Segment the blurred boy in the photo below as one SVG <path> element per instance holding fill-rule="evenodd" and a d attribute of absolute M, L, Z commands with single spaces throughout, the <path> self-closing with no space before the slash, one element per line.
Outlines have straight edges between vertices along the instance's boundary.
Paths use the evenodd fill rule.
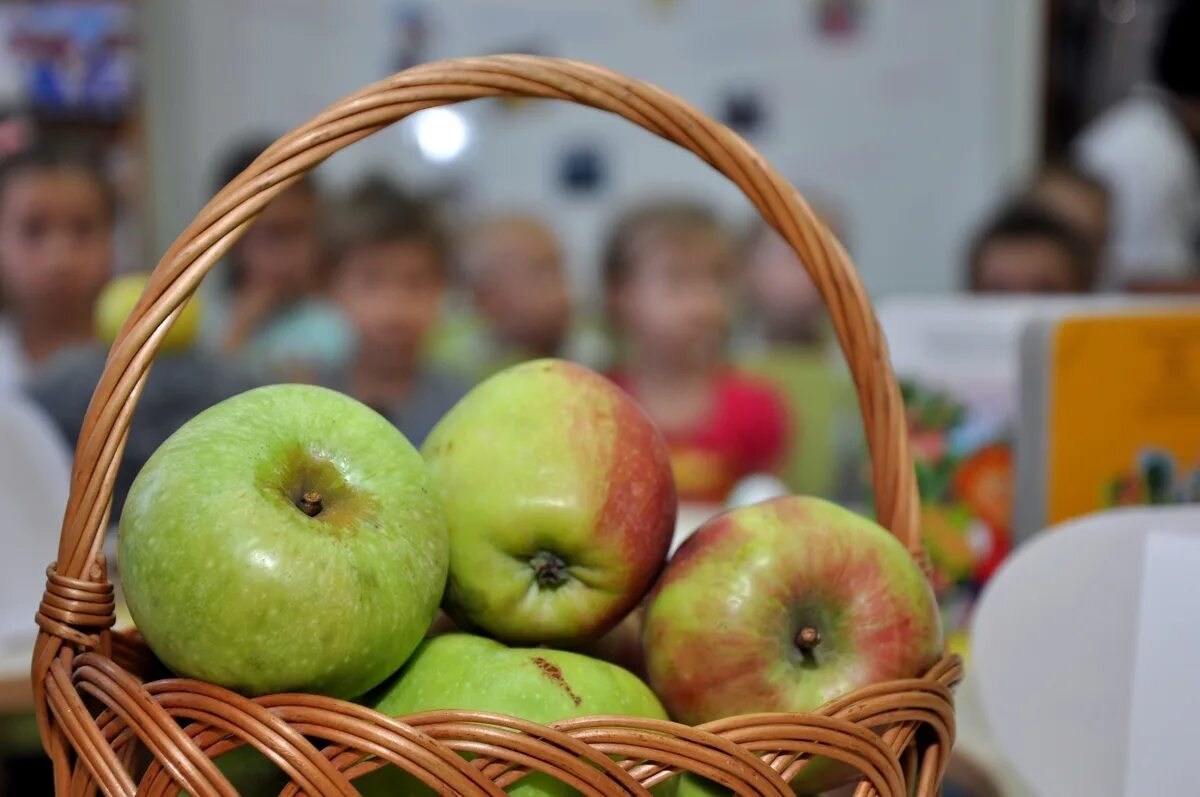
<path fill-rule="evenodd" d="M 976 236 L 971 248 L 968 261 L 967 287 L 973 293 L 1063 294 L 1091 292 L 1095 281 L 1095 254 L 1087 239 L 1053 213 L 1039 206 L 1026 203 L 1004 209 L 991 219 Z"/>
<path fill-rule="evenodd" d="M 467 233 L 462 248 L 462 265 L 476 313 L 485 326 L 487 339 L 484 343 L 489 371 L 526 359 L 561 356 L 571 317 L 571 302 L 559 242 L 550 229 L 535 216 L 507 215 L 487 219 Z"/>
<path fill-rule="evenodd" d="M 32 150 L 5 158 L 0 167 L 0 390 L 19 388 L 32 370 L 66 347 L 90 343 L 94 338 L 93 305 L 113 269 L 114 198 L 108 184 L 90 164 L 53 150 Z"/>
<path fill-rule="evenodd" d="M 356 335 L 355 352 L 346 366 L 326 373 L 322 382 L 356 397 L 391 420 L 418 447 L 440 418 L 467 391 L 468 384 L 449 374 L 422 364 L 420 354 L 427 335 L 438 319 L 446 287 L 446 240 L 431 208 L 375 186 L 348 201 L 335 235 L 335 252 L 331 262 L 330 295 L 346 316 Z"/>
<path fill-rule="evenodd" d="M 82 161 L 47 152 L 29 152 L 6 161 L 0 169 L 0 285 L 19 345 L 20 380 L 29 396 L 46 411 L 72 449 L 76 445 L 89 401 L 103 370 L 108 347 L 97 341 L 93 306 L 112 270 L 114 217 L 111 190 L 95 170 Z M 229 396 L 253 386 L 252 380 L 234 368 L 190 350 L 158 353 L 132 421 L 114 488 L 114 520 L 136 473 L 161 443 L 193 415 Z"/>
<path fill-rule="evenodd" d="M 320 222 L 320 203 L 316 184 L 309 174 L 268 203 L 230 252 L 226 283 L 227 291 L 225 312 L 214 319 L 220 338 L 219 347 L 224 353 L 241 355 L 278 376 L 306 381 L 312 379 L 318 370 L 334 368 L 348 358 L 353 337 L 345 320 L 322 294 Z M 270 142 L 253 140 L 234 149 L 223 164 L 218 177 L 218 189 L 239 176 Z"/>
<path fill-rule="evenodd" d="M 1032 203 L 1044 207 L 1072 226 L 1087 239 L 1094 250 L 1098 263 L 1103 264 L 1110 234 L 1111 214 L 1111 201 L 1109 192 L 1104 182 L 1079 167 L 1065 161 L 1047 164 L 1034 179 L 1027 192 L 1027 199 Z"/>
<path fill-rule="evenodd" d="M 751 474 L 775 471 L 780 465 L 788 437 L 788 417 L 782 398 L 772 388 L 730 367 L 723 356 L 730 320 L 731 261 L 729 244 L 714 214 L 702 206 L 683 201 L 648 204 L 619 218 L 610 235 L 604 262 L 604 278 L 611 316 L 626 348 L 624 365 L 612 377 L 638 400 L 663 432 L 670 446 L 680 500 L 697 502 L 722 502 L 740 480 Z"/>
<path fill-rule="evenodd" d="M 458 249 L 458 260 L 471 305 L 470 311 L 453 314 L 439 326 L 427 350 L 430 360 L 479 380 L 520 361 L 542 357 L 560 357 L 598 368 L 611 363 L 611 347 L 601 319 L 586 313 L 577 313 L 572 305 L 567 274 L 560 245 L 553 231 L 538 217 L 526 214 L 507 214 L 486 218 L 467 231 Z"/>
<path fill-rule="evenodd" d="M 849 500 L 857 497 L 861 489 L 857 462 L 862 436 L 856 393 L 834 344 L 822 298 L 794 251 L 778 233 L 758 220 L 743 244 L 744 273 L 750 310 L 762 335 L 761 349 L 749 355 L 743 363 L 751 371 L 761 375 L 785 395 L 794 418 L 792 437 L 782 474 L 788 486 L 796 493 Z M 822 214 L 834 228 L 832 214 Z"/>

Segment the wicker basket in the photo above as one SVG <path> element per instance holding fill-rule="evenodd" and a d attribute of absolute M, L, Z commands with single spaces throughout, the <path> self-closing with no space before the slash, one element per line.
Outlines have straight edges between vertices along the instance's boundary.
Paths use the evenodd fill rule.
<path fill-rule="evenodd" d="M 432 712 L 396 720 L 346 702 L 296 693 L 249 699 L 204 682 L 182 679 L 155 680 L 154 659 L 136 634 L 114 633 L 114 598 L 100 550 L 111 507 L 111 492 L 131 417 L 157 347 L 186 299 L 268 202 L 333 153 L 419 110 L 475 98 L 519 95 L 566 100 L 609 111 L 691 151 L 733 181 L 802 257 L 827 304 L 858 389 L 873 462 L 878 515 L 920 561 L 914 472 L 909 457 L 903 408 L 876 319 L 847 255 L 799 196 L 745 141 L 683 101 L 653 86 L 583 63 L 545 58 L 504 56 L 450 61 L 418 66 L 355 93 L 279 140 L 212 200 L 166 253 L 112 349 L 83 424 L 56 564 L 50 566 L 31 669 L 41 736 L 53 763 L 56 795 L 175 795 L 181 787 L 197 797 L 228 797 L 236 793 L 210 759 L 246 742 L 264 752 L 293 780 L 284 795 L 356 795 L 352 779 L 390 761 L 444 794 L 496 795 L 532 770 L 540 770 L 587 795 L 646 795 L 646 789 L 686 770 L 711 778 L 744 795 L 792 795 L 788 782 L 813 755 L 837 758 L 863 773 L 856 795 L 936 796 L 955 734 L 951 690 L 962 675 L 958 659 L 946 657 L 921 678 L 878 684 L 839 699 L 810 714 L 765 714 L 730 718 L 699 727 L 627 717 L 595 717 L 542 726 L 507 717 L 459 711 Z"/>

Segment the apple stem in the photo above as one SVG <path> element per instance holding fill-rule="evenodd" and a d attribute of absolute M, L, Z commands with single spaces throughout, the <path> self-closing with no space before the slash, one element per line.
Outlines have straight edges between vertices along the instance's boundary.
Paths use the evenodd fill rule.
<path fill-rule="evenodd" d="M 795 645 L 803 652 L 810 652 L 820 644 L 821 639 L 820 632 L 815 627 L 807 626 L 799 631 L 795 638 Z"/>
<path fill-rule="evenodd" d="M 551 589 L 559 587 L 567 581 L 569 576 L 567 563 L 556 554 L 546 551 L 539 551 L 530 559 L 530 565 L 535 572 L 535 576 L 539 586 L 543 588 Z"/>
<path fill-rule="evenodd" d="M 300 510 L 310 517 L 314 517 L 320 513 L 323 508 L 321 494 L 315 491 L 308 491 L 303 494 L 297 505 Z"/>

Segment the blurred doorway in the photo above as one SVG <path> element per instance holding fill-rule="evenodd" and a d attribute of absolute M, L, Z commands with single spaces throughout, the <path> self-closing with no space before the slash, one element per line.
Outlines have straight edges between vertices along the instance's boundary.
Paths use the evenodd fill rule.
<path fill-rule="evenodd" d="M 1045 7 L 1047 36 L 1045 65 L 1043 150 L 1048 159 L 1063 154 L 1082 127 L 1099 113 L 1126 94 L 1135 85 L 1147 79 L 1149 60 L 1161 19 L 1177 0 L 1050 0 Z"/>

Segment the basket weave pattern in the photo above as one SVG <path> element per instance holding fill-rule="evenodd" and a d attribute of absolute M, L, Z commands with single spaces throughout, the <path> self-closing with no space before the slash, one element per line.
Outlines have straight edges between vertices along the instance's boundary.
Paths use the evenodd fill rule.
<path fill-rule="evenodd" d="M 184 679 L 153 680 L 157 664 L 136 633 L 114 633 L 114 596 L 100 551 L 111 508 L 112 488 L 132 414 L 158 345 L 198 283 L 270 201 L 335 152 L 419 110 L 476 98 L 522 96 L 567 100 L 614 113 L 692 152 L 733 181 L 799 254 L 824 298 L 858 390 L 872 458 L 878 517 L 922 563 L 917 520 L 917 497 L 902 404 L 875 316 L 847 255 L 798 194 L 744 140 L 678 98 L 649 85 L 588 64 L 540 57 L 500 56 L 425 64 L 364 88 L 280 139 L 210 201 L 165 254 L 110 353 L 80 435 L 58 553 L 36 618 L 40 629 L 31 666 L 40 731 L 53 763 L 57 795 L 176 795 L 181 787 L 197 797 L 233 797 L 236 793 L 211 759 L 247 742 L 268 756 L 293 780 L 284 795 L 357 795 L 351 780 L 386 763 L 398 765 L 443 794 L 496 795 L 530 771 L 544 772 L 588 796 L 636 795 L 684 770 L 708 777 L 742 794 L 792 795 L 788 782 L 813 755 L 839 759 L 863 773 L 857 796 L 936 796 L 954 737 L 952 689 L 962 675 L 958 659 L 948 655 L 921 678 L 873 685 L 829 703 L 812 714 L 762 714 L 730 718 L 699 727 L 630 717 L 592 717 L 545 726 L 478 712 L 438 711 L 395 720 L 347 702 L 296 693 L 249 699 L 210 684 Z"/>

